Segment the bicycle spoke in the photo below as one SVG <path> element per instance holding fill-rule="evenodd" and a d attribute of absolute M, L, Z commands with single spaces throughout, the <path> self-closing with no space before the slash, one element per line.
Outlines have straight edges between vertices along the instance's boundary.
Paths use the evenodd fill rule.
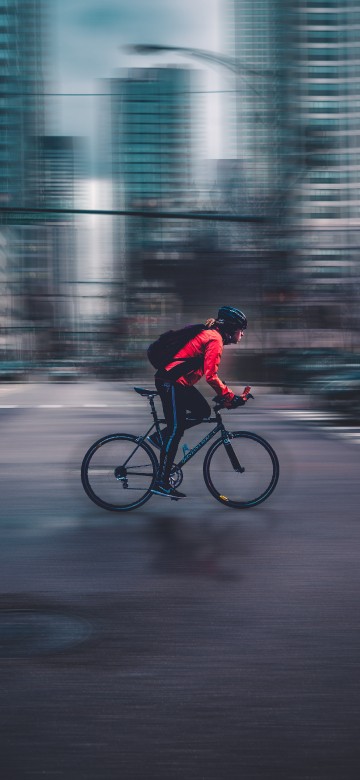
<path fill-rule="evenodd" d="M 231 435 L 231 444 L 235 457 L 230 461 L 228 454 L 222 441 L 218 440 L 209 450 L 204 461 L 204 476 L 206 484 L 211 493 L 224 505 L 236 508 L 243 508 L 257 505 L 266 499 L 274 489 L 277 483 L 279 471 L 278 461 L 275 453 L 269 444 L 263 439 L 255 434 L 244 432 L 239 432 Z M 241 469 L 235 469 L 234 465 L 236 461 L 241 465 Z"/>
<path fill-rule="evenodd" d="M 127 471 L 130 471 L 131 469 L 138 468 L 148 468 L 146 467 L 152 468 L 152 465 L 150 464 L 138 464 L 135 466 L 126 466 Z"/>
<path fill-rule="evenodd" d="M 140 488 L 140 486 L 136 487 L 128 487 L 124 488 L 124 491 L 132 491 L 130 490 L 138 491 Z M 145 491 L 148 489 L 147 486 L 143 486 L 142 490 Z"/>
<path fill-rule="evenodd" d="M 127 477 L 140 476 L 148 477 L 151 475 L 148 473 L 133 471 L 129 474 L 128 472 Z"/>
<path fill-rule="evenodd" d="M 150 491 L 157 468 L 157 459 L 150 447 L 142 442 L 139 444 L 136 437 L 129 434 L 115 434 L 101 440 L 93 445 L 85 456 L 82 467 L 82 479 L 83 485 L 90 498 L 96 503 L 105 508 L 117 511 L 135 508 L 143 503 L 151 496 Z"/>

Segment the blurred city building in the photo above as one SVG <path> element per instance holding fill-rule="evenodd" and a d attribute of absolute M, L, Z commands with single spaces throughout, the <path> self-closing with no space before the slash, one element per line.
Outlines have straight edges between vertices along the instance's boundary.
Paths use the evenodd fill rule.
<path fill-rule="evenodd" d="M 0 8 L 0 207 L 25 207 L 31 205 L 34 179 L 40 180 L 39 154 L 36 139 L 38 135 L 44 132 L 44 60 L 47 56 L 44 47 L 47 9 L 42 0 L 2 0 Z M 30 217 L 0 211 L 2 303 L 0 313 L 2 329 L 0 349 L 5 358 L 30 359 L 35 349 L 32 316 L 23 303 L 28 281 L 36 276 L 36 268 L 33 264 L 35 239 Z"/>
<path fill-rule="evenodd" d="M 288 128 L 293 147 L 288 149 L 293 158 L 294 171 L 288 208 L 288 244 L 293 253 L 294 291 L 301 304 L 303 319 L 317 343 L 333 344 L 339 347 L 351 347 L 359 330 L 359 287 L 360 277 L 358 259 L 359 247 L 360 165 L 360 59 L 360 7 L 354 0 L 329 0 L 325 3 L 313 2 L 291 3 L 285 14 L 288 27 Z"/>
<path fill-rule="evenodd" d="M 78 352 L 79 330 L 78 322 L 79 280 L 77 237 L 73 214 L 60 214 L 61 209 L 74 209 L 81 204 L 81 188 L 84 184 L 84 145 L 81 140 L 69 136 L 45 135 L 46 93 L 48 89 L 50 56 L 48 34 L 49 5 L 41 0 L 20 0 L 9 2 L 4 1 L 0 8 L 0 206 L 14 208 L 13 212 L 0 212 L 1 226 L 1 257 L 2 305 L 0 313 L 2 327 L 1 344 L 3 360 L 16 360 L 33 367 L 42 363 L 74 355 Z M 28 212 L 15 211 L 24 207 Z"/>
<path fill-rule="evenodd" d="M 153 300 L 157 310 L 173 309 L 177 294 L 173 271 L 182 264 L 181 249 L 188 241 L 190 226 L 187 220 L 146 218 L 146 212 L 185 212 L 194 208 L 196 167 L 198 163 L 196 136 L 199 130 L 192 92 L 195 74 L 187 68 L 166 67 L 130 70 L 127 76 L 111 79 L 112 172 L 115 208 L 144 212 L 144 217 L 127 217 L 115 223 L 115 255 L 125 287 L 128 314 L 137 313 L 145 306 L 145 312 Z"/>
<path fill-rule="evenodd" d="M 360 28 L 358 4 L 352 0 L 329 0 L 325 3 L 314 0 L 305 3 L 295 0 L 227 0 L 225 17 L 227 50 L 238 66 L 233 95 L 227 99 L 227 142 L 229 156 L 242 161 L 246 174 L 247 187 L 254 195 L 253 205 L 268 217 L 266 232 L 256 228 L 253 234 L 253 250 L 262 249 L 267 271 L 261 278 L 262 289 L 263 333 L 268 336 L 262 346 L 331 347 L 358 346 L 359 317 L 358 312 L 359 269 L 357 260 L 359 237 L 359 110 L 358 99 L 360 82 L 359 59 Z"/>
<path fill-rule="evenodd" d="M 44 131 L 44 96 L 43 49 L 45 17 L 43 0 L 2 0 L 0 10 L 0 127 L 1 131 L 0 144 L 0 203 L 11 205 L 25 205 L 28 182 L 36 156 L 34 138 Z"/>
<path fill-rule="evenodd" d="M 114 280 L 118 297 L 118 317 L 127 319 L 123 334 L 129 350 L 139 350 L 144 354 L 144 341 L 162 324 L 175 317 L 179 321 L 184 308 L 184 286 L 189 289 L 189 274 L 193 277 L 194 287 L 197 270 L 192 245 L 201 231 L 194 221 L 178 218 L 179 214 L 192 211 L 197 207 L 201 150 L 201 135 L 204 122 L 199 95 L 192 94 L 198 82 L 198 74 L 189 68 L 168 66 L 155 68 L 136 68 L 110 79 L 108 84 L 111 95 L 110 112 L 110 163 L 113 192 L 113 208 L 127 212 L 136 212 L 137 216 L 117 216 L 113 221 Z M 166 217 L 156 217 L 157 212 L 166 213 Z"/>
<path fill-rule="evenodd" d="M 226 119 L 224 126 L 224 145 L 227 157 L 241 160 L 248 197 L 267 206 L 270 198 L 277 194 L 282 174 L 282 160 L 283 150 L 281 140 L 283 97 L 278 75 L 284 56 L 283 38 L 284 34 L 282 0 L 224 0 L 224 46 L 233 63 L 233 67 L 227 75 L 228 88 L 225 93 Z"/>
<path fill-rule="evenodd" d="M 63 358 L 76 356 L 78 349 L 79 314 L 79 295 L 78 282 L 79 278 L 77 236 L 77 228 L 74 215 L 70 213 L 61 213 L 61 209 L 70 211 L 80 207 L 84 187 L 85 165 L 84 139 L 70 136 L 47 135 L 37 137 L 37 145 L 40 177 L 34 182 L 33 203 L 47 210 L 46 215 L 42 214 L 38 217 L 36 259 L 37 265 L 36 274 L 32 271 L 35 281 L 34 286 L 28 283 L 28 292 L 32 299 L 31 304 L 38 319 L 43 319 L 43 327 L 42 352 L 46 351 L 47 357 Z"/>
<path fill-rule="evenodd" d="M 95 121 L 102 131 L 97 169 L 91 172 L 84 139 L 58 133 L 57 114 L 52 117 L 51 136 L 45 118 L 50 98 L 46 98 L 49 57 L 48 18 L 51 6 L 43 0 L 3 0 L 0 6 L 0 359 L 32 364 L 73 358 L 88 360 L 94 370 L 120 377 L 146 367 L 145 345 L 160 329 L 215 314 L 219 303 L 236 303 L 248 313 L 251 324 L 240 353 L 229 360 L 228 377 L 246 374 L 253 381 L 282 382 L 297 350 L 359 350 L 359 316 L 360 84 L 360 11 L 356 0 L 304 0 L 224 0 L 220 5 L 224 26 L 224 54 L 179 47 L 184 55 L 204 59 L 223 74 L 223 149 L 217 160 L 206 160 L 206 103 L 201 72 L 185 66 L 135 68 L 98 82 L 95 92 L 102 92 Z"/>

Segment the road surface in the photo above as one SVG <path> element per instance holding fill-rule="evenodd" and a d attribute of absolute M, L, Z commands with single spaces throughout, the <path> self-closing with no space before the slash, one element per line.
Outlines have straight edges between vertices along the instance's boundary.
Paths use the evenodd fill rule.
<path fill-rule="evenodd" d="M 259 394 L 247 407 L 227 415 L 233 429 L 256 430 L 272 443 L 280 459 L 280 481 L 272 497 L 259 507 L 241 512 L 218 505 L 202 483 L 202 452 L 188 466 L 182 486 L 188 497 L 177 503 L 158 497 L 125 516 L 105 512 L 91 503 L 83 491 L 79 477 L 81 459 L 88 446 L 101 435 L 118 430 L 144 432 L 148 405 L 125 384 L 40 385 L 4 386 L 0 389 L 1 469 L 1 610 L 0 641 L 2 678 L 1 725 L 4 780 L 47 777 L 68 780 L 244 780 L 355 780 L 359 773 L 359 607 L 360 585 L 359 438 L 354 431 L 332 427 L 292 398 Z M 192 431 L 187 443 L 195 441 L 197 433 Z"/>

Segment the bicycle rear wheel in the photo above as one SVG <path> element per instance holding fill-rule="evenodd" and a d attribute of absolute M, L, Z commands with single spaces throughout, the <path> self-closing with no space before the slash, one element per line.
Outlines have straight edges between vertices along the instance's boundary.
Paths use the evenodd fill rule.
<path fill-rule="evenodd" d="M 228 437 L 242 469 L 242 473 L 235 471 L 231 463 L 222 439 L 217 440 L 209 449 L 204 460 L 203 470 L 205 483 L 210 492 L 219 502 L 228 507 L 241 509 L 256 506 L 268 498 L 276 486 L 279 476 L 279 463 L 276 453 L 266 440 L 255 434 L 248 432 L 233 432 L 228 434 Z"/>
<path fill-rule="evenodd" d="M 113 434 L 101 438 L 92 445 L 84 456 L 81 469 L 81 478 L 84 489 L 91 500 L 102 508 L 112 511 L 127 511 L 140 507 L 151 497 L 151 488 L 154 482 L 157 471 L 158 463 L 156 456 L 150 447 L 138 437 L 128 434 Z"/>

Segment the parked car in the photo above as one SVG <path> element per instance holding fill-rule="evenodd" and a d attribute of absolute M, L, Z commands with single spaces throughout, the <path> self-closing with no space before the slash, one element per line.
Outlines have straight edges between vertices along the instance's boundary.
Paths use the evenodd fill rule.
<path fill-rule="evenodd" d="M 48 377 L 50 381 L 67 382 L 72 381 L 76 381 L 79 377 L 79 369 L 77 365 L 74 361 L 66 360 L 57 360 L 54 364 L 50 364 L 48 368 Z"/>
<path fill-rule="evenodd" d="M 330 375 L 337 376 L 338 372 L 356 370 L 360 365 L 360 355 L 331 348 L 317 348 L 301 349 L 295 348 L 293 349 L 281 349 L 266 357 L 266 365 L 271 373 L 272 381 L 282 385 L 286 389 L 292 389 L 298 392 L 317 392 L 320 387 L 319 383 Z"/>
<path fill-rule="evenodd" d="M 339 367 L 336 372 L 329 372 L 321 377 L 315 378 L 308 384 L 308 391 L 315 396 L 317 404 L 324 408 L 355 420 L 360 420 L 360 365 L 350 367 Z"/>
<path fill-rule="evenodd" d="M 0 382 L 9 382 L 16 381 L 18 382 L 27 381 L 29 368 L 30 368 L 28 364 L 22 361 L 0 360 Z"/>

